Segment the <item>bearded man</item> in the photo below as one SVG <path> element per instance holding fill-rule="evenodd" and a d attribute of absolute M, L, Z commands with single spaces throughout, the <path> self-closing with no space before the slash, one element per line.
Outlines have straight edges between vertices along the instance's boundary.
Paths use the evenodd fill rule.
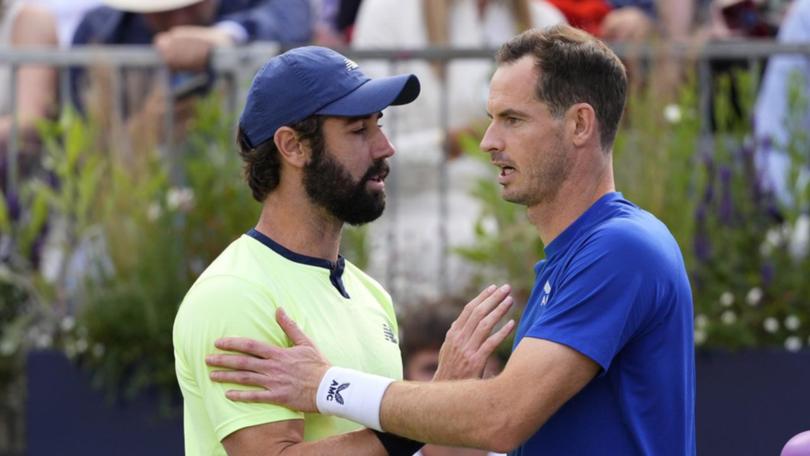
<path fill-rule="evenodd" d="M 397 338 L 398 329 L 391 298 L 381 285 L 338 254 L 343 224 L 360 225 L 380 217 L 385 207 L 385 179 L 389 172 L 388 160 L 396 151 L 379 125 L 383 108 L 412 102 L 420 92 L 419 80 L 410 74 L 372 80 L 364 75 L 354 62 L 327 48 L 303 46 L 271 59 L 255 76 L 239 123 L 238 142 L 248 185 L 262 209 L 257 225 L 232 243 L 200 276 L 187 294 L 176 316 L 173 337 L 177 375 L 184 399 L 185 450 L 187 455 L 250 454 L 413 454 L 422 444 L 366 429 L 348 420 L 316 413 L 303 414 L 280 406 L 232 402 L 225 398 L 226 385 L 210 381 L 211 368 L 203 362 L 217 338 L 231 335 L 252 338 L 277 347 L 291 347 L 296 341 L 285 336 L 285 323 L 294 320 L 305 334 L 317 341 L 333 364 L 395 378 L 402 378 L 401 356 Z M 485 304 L 493 313 L 479 313 L 465 320 L 479 337 L 463 338 L 481 349 L 473 362 L 459 355 L 458 369 L 447 367 L 439 379 L 480 375 L 491 350 L 508 334 L 511 324 L 491 335 L 491 329 L 509 307 L 508 287 L 488 287 L 472 304 Z M 351 393 L 338 386 L 334 398 Z"/>

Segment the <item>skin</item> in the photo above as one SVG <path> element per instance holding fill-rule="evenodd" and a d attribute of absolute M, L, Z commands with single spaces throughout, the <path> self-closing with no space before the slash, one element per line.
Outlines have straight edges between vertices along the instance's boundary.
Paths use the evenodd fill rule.
<path fill-rule="evenodd" d="M 546 246 L 598 199 L 614 189 L 610 146 L 601 145 L 599 138 L 599 127 L 593 107 L 585 103 L 573 104 L 557 117 L 552 116 L 547 106 L 536 98 L 535 91 L 539 71 L 529 56 L 501 65 L 492 78 L 488 109 L 492 122 L 481 143 L 482 149 L 491 155 L 492 162 L 502 170 L 499 180 L 504 198 L 527 206 L 528 215 Z M 533 434 L 566 402 L 590 382 L 600 370 L 596 363 L 573 349 L 547 340 L 524 337 L 516 348 L 501 374 L 492 378 L 441 382 L 394 382 L 385 392 L 379 417 L 384 430 L 417 440 L 445 445 L 474 447 L 506 452 L 513 450 Z M 309 341 L 299 338 L 302 348 L 292 356 L 283 350 L 267 351 L 264 343 L 239 339 L 224 339 L 217 342 L 217 347 L 255 356 L 231 355 L 226 362 L 218 357 L 208 359 L 209 364 L 236 370 L 211 374 L 214 380 L 263 387 L 258 391 L 227 392 L 227 396 L 234 400 L 278 403 L 298 410 L 315 411 L 315 394 L 321 378 L 329 366 Z M 455 346 L 464 343 L 463 338 L 445 341 L 442 351 L 464 350 Z M 471 304 L 464 310 L 471 315 L 481 312 L 481 303 Z M 250 374 L 261 376 L 262 382 L 251 382 Z M 550 182 L 540 181 L 545 176 Z"/>
<path fill-rule="evenodd" d="M 654 24 L 652 19 L 642 10 L 636 7 L 623 7 L 611 11 L 604 19 L 601 26 L 601 32 L 602 38 L 609 41 L 640 42 L 651 35 L 654 29 Z"/>
<path fill-rule="evenodd" d="M 56 106 L 56 89 L 57 75 L 55 69 L 45 66 L 26 65 L 19 68 L 16 91 L 18 128 L 24 131 L 33 129 L 37 120 L 45 118 L 52 114 Z M 12 46 L 57 46 L 58 40 L 55 21 L 51 13 L 45 8 L 35 5 L 26 5 L 21 8 L 12 24 L 10 42 Z M 6 142 L 10 136 L 12 121 L 11 115 L 0 116 L 0 142 Z"/>
<path fill-rule="evenodd" d="M 153 41 L 156 49 L 168 66 L 174 70 L 198 71 L 204 69 L 214 48 L 231 46 L 235 44 L 231 35 L 221 29 L 209 26 L 214 21 L 218 0 L 204 0 L 182 8 L 163 12 L 142 14 L 147 24 L 155 33 Z"/>
<path fill-rule="evenodd" d="M 338 254 L 343 222 L 328 211 L 314 203 L 307 195 L 302 181 L 305 167 L 311 156 L 309 145 L 299 139 L 295 131 L 288 127 L 281 127 L 273 137 L 282 158 L 281 179 L 279 186 L 264 200 L 261 216 L 255 228 L 293 251 L 309 256 L 336 261 Z M 349 433 L 314 442 L 304 442 L 304 420 L 291 420 L 244 428 L 226 437 L 222 443 L 229 455 L 293 455 L 316 454 L 359 455 L 383 455 L 387 454 L 374 433 L 366 430 Z M 391 157 L 396 152 L 379 125 L 380 112 L 366 117 L 352 118 L 330 117 L 324 120 L 323 133 L 327 151 L 348 171 L 357 183 L 375 161 Z M 479 352 L 475 352 L 470 356 L 455 356 L 440 374 L 446 378 L 461 378 L 471 376 L 483 370 L 486 359 L 492 351 L 511 332 L 513 322 L 491 336 L 491 328 L 508 311 L 512 303 L 507 286 L 497 289 L 493 286 L 484 290 L 478 298 L 484 305 L 474 300 L 475 307 L 491 311 L 474 315 L 467 319 L 467 324 L 475 326 L 484 337 L 477 339 Z M 262 344 L 260 351 L 258 342 L 246 341 L 258 350 L 258 357 L 246 359 L 247 363 L 260 362 L 263 356 L 290 360 L 302 354 L 313 357 L 308 366 L 328 365 L 328 361 L 320 355 L 304 333 L 279 309 L 277 319 L 281 327 L 296 345 L 291 351 L 278 352 L 279 348 Z M 384 182 L 369 182 L 365 185 L 371 191 L 384 192 Z M 254 373 L 242 379 L 246 381 L 259 382 L 268 375 Z M 234 360 L 230 355 L 215 355 L 210 359 L 226 363 Z"/>

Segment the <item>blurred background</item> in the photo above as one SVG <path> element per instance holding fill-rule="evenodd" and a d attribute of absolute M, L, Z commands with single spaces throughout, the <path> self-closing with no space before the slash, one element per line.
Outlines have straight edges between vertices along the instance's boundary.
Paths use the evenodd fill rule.
<path fill-rule="evenodd" d="M 406 376 L 432 375 L 440 341 L 460 306 L 489 283 L 511 283 L 519 312 L 532 287 L 532 266 L 543 257 L 543 246 L 521 207 L 502 202 L 489 159 L 477 144 L 487 123 L 485 104 L 495 48 L 519 31 L 566 21 L 607 41 L 625 62 L 631 78 L 631 94 L 614 150 L 617 190 L 667 224 L 682 248 L 694 291 L 698 386 L 697 423 L 699 454 L 775 454 L 790 437 L 810 427 L 810 179 L 810 0 L 20 0 L 0 2 L 0 454 L 182 454 L 182 430 L 171 343 L 172 322 L 180 301 L 197 276 L 226 245 L 255 224 L 259 210 L 243 181 L 234 139 L 236 122 L 253 73 L 272 56 L 292 47 L 312 43 L 333 47 L 353 58 L 370 77 L 406 72 L 418 74 L 424 88 L 418 101 L 385 114 L 384 125 L 395 147 L 385 215 L 369 226 L 344 230 L 343 255 L 378 279 L 392 294 L 400 318 Z M 486 453 L 426 447 L 423 456 Z M 508 357 L 508 346 L 490 366 L 494 374 Z"/>

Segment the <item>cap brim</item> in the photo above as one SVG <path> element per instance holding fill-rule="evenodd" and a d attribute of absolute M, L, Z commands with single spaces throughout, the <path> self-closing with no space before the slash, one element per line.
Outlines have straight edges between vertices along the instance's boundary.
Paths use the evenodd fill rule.
<path fill-rule="evenodd" d="M 199 2 L 203 0 L 102 0 L 102 3 L 112 8 L 127 12 L 140 13 L 146 13 L 163 12 L 182 8 Z"/>
<path fill-rule="evenodd" d="M 315 114 L 337 116 L 364 116 L 379 112 L 392 105 L 401 105 L 410 103 L 417 98 L 421 90 L 418 78 L 410 73 L 391 77 L 372 79 L 361 85 L 353 91 L 339 99 L 332 102 L 318 110 Z"/>

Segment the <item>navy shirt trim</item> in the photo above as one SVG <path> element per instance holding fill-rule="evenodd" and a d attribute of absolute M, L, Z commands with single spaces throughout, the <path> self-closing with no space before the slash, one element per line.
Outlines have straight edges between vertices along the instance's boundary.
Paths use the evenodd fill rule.
<path fill-rule="evenodd" d="M 324 268 L 330 271 L 330 281 L 332 284 L 344 298 L 351 299 L 345 288 L 342 277 L 345 267 L 345 258 L 339 255 L 337 261 L 333 262 L 322 258 L 318 258 L 299 254 L 288 249 L 273 240 L 269 237 L 255 229 L 251 229 L 246 234 L 260 242 L 275 252 L 287 259 L 294 262 L 306 265 L 320 267 Z"/>

